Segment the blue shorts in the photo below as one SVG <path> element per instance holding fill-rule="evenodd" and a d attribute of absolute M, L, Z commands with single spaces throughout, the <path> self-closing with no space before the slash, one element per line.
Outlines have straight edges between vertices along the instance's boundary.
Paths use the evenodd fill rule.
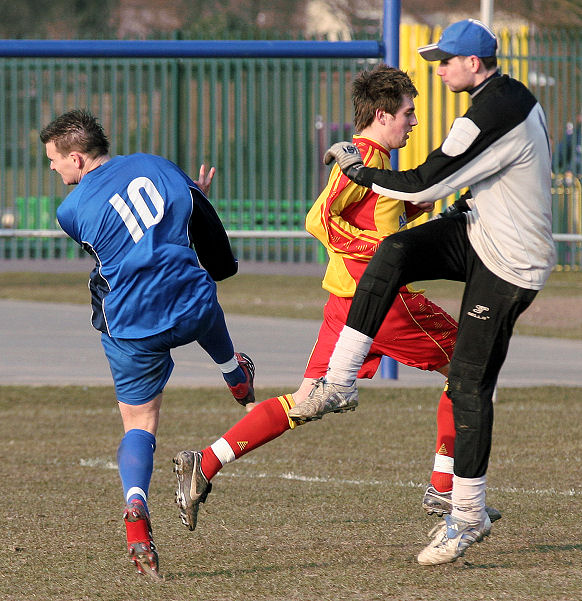
<path fill-rule="evenodd" d="M 212 310 L 207 312 L 204 320 L 198 315 L 190 320 L 186 319 L 164 332 L 143 339 L 129 339 L 113 338 L 104 333 L 101 337 L 102 344 L 110 366 L 118 401 L 130 405 L 139 405 L 149 402 L 162 392 L 171 375 L 174 365 L 170 350 L 197 340 L 216 363 L 223 363 L 235 354 L 220 305 L 216 302 Z"/>

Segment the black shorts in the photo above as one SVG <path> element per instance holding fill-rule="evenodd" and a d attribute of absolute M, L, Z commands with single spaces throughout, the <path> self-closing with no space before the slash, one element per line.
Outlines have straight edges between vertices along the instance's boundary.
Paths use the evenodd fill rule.
<path fill-rule="evenodd" d="M 537 291 L 513 285 L 493 274 L 482 262 L 469 242 L 465 217 L 439 219 L 390 236 L 385 239 L 370 262 L 357 288 L 347 320 L 346 325 L 374 338 L 401 285 L 422 280 L 445 279 L 466 282 L 460 313 L 457 340 L 450 365 L 448 394 L 452 401 L 457 435 L 455 443 L 455 474 L 464 477 L 479 477 L 486 472 L 490 449 L 493 418 L 492 396 L 500 370 L 506 357 L 513 328 L 518 316 L 534 301 Z"/>

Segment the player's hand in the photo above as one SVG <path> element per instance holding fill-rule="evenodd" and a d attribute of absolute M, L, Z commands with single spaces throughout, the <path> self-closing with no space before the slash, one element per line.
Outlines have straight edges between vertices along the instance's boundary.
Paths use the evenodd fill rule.
<path fill-rule="evenodd" d="M 333 144 L 326 152 L 324 156 L 324 164 L 330 164 L 334 160 L 337 162 L 342 172 L 353 180 L 352 175 L 363 166 L 363 161 L 358 148 L 350 142 L 345 141 Z"/>
<path fill-rule="evenodd" d="M 423 201 L 425 202 L 415 203 L 416 208 L 417 208 L 419 213 L 424 213 L 431 212 L 434 208 L 435 202 L 429 201 Z"/>
<path fill-rule="evenodd" d="M 195 184 L 201 189 L 205 196 L 209 196 L 208 195 L 214 175 L 216 171 L 215 167 L 211 167 L 207 174 L 206 171 L 206 167 L 203 163 L 200 168 L 198 180 L 195 180 Z"/>

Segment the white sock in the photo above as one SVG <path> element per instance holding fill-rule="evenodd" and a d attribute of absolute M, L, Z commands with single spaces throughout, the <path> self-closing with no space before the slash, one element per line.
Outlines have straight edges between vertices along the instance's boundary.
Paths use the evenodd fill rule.
<path fill-rule="evenodd" d="M 454 474 L 454 458 L 444 455 L 437 454 L 435 454 L 434 465 L 433 471 L 449 474 Z"/>
<path fill-rule="evenodd" d="M 217 364 L 222 373 L 227 374 L 232 372 L 238 368 L 239 364 L 235 356 L 233 355 L 232 359 L 226 362 L 221 364 Z"/>
<path fill-rule="evenodd" d="M 139 487 L 132 487 L 127 491 L 126 498 L 126 502 L 129 502 L 130 497 L 136 494 L 140 495 L 143 499 L 144 503 L 148 504 L 147 503 L 147 496 L 144 490 Z"/>
<path fill-rule="evenodd" d="M 211 448 L 214 453 L 223 466 L 228 463 L 235 461 L 236 457 L 232 449 L 228 443 L 224 438 L 220 438 L 211 445 Z"/>
<path fill-rule="evenodd" d="M 350 385 L 357 379 L 357 374 L 365 359 L 373 342 L 372 338 L 358 331 L 347 326 L 344 326 L 341 332 L 330 360 L 326 380 L 330 382 L 346 386 Z"/>
<path fill-rule="evenodd" d="M 453 504 L 452 517 L 473 524 L 477 524 L 481 523 L 485 516 L 486 475 L 478 478 L 464 478 L 454 475 L 453 480 L 452 503 Z"/>

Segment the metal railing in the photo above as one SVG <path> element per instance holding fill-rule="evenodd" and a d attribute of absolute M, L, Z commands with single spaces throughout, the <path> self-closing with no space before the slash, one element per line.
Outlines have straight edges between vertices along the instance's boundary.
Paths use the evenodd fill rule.
<path fill-rule="evenodd" d="M 203 42 L 204 58 L 194 52 L 194 42 L 50 42 L 52 55 L 39 56 L 38 48 L 48 41 L 0 41 L 0 129 L 0 258 L 50 258 L 81 256 L 75 244 L 56 233 L 55 210 L 69 190 L 49 171 L 38 135 L 41 128 L 59 113 L 74 107 L 87 107 L 99 116 L 110 135 L 114 155 L 140 151 L 165 155 L 195 177 L 202 161 L 219 169 L 210 196 L 233 239 L 236 254 L 243 260 L 314 262 L 325 258 L 317 242 L 303 232 L 304 216 L 326 182 L 328 170 L 320 161 L 328 145 L 352 134 L 351 81 L 358 71 L 378 61 L 383 47 L 377 42 L 321 42 L 322 56 L 315 58 L 286 58 L 273 56 L 275 47 L 286 53 L 285 43 L 299 49 L 303 42 Z M 533 33 L 525 31 L 499 33 L 501 69 L 525 81 L 544 106 L 555 148 L 582 109 L 582 33 Z M 444 88 L 430 63 L 420 60 L 415 48 L 437 38 L 441 30 L 418 25 L 401 25 L 400 63 L 416 83 L 420 93 L 416 101 L 419 123 L 406 148 L 399 152 L 400 169 L 416 166 L 440 142 L 453 121 L 468 106 L 468 95 L 453 95 Z M 556 163 L 554 185 L 554 230 L 562 269 L 580 269 L 582 265 L 580 176 L 572 158 L 567 166 Z M 135 49 L 132 57 L 116 58 L 123 44 Z M 248 57 L 249 44 L 264 50 L 264 56 Z M 90 56 L 79 57 L 81 45 Z"/>

